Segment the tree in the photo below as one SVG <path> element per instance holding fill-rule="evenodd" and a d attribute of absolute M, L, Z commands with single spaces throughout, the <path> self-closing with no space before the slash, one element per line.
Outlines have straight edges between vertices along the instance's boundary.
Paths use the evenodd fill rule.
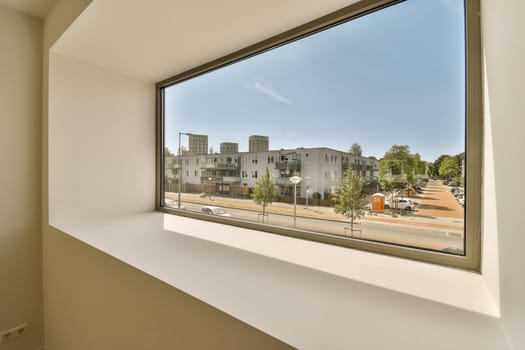
<path fill-rule="evenodd" d="M 342 178 L 339 179 L 339 183 L 335 195 L 333 199 L 335 203 L 334 208 L 335 212 L 350 217 L 351 223 L 351 230 L 353 233 L 354 219 L 360 215 L 360 211 L 366 204 L 363 192 L 364 180 L 359 176 L 350 168 L 345 171 L 345 172 Z"/>
<path fill-rule="evenodd" d="M 361 145 L 357 143 L 353 143 L 350 148 L 349 153 L 356 156 L 362 156 L 362 149 Z"/>
<path fill-rule="evenodd" d="M 390 181 L 385 178 L 384 178 L 380 180 L 380 184 L 383 191 L 389 192 L 388 200 L 389 199 L 391 204 L 395 202 L 394 200 L 395 198 L 394 194 L 397 193 L 405 188 L 406 188 L 406 182 L 402 181 Z"/>
<path fill-rule="evenodd" d="M 381 180 L 386 180 L 390 182 L 404 182 L 404 187 L 408 183 L 414 182 L 414 156 L 410 152 L 409 145 L 393 145 L 385 154 L 383 158 L 380 162 L 380 176 Z"/>
<path fill-rule="evenodd" d="M 264 223 L 265 212 L 267 204 L 271 204 L 276 197 L 277 193 L 276 192 L 275 186 L 270 176 L 270 172 L 266 167 L 265 173 L 256 183 L 253 191 L 252 198 L 256 203 L 262 205 L 263 221 Z"/>
<path fill-rule="evenodd" d="M 446 157 L 441 163 L 439 169 L 439 175 L 442 177 L 450 179 L 454 177 L 459 175 L 459 171 L 460 171 L 458 164 L 457 158 L 455 157 Z"/>
<path fill-rule="evenodd" d="M 439 169 L 443 160 L 450 157 L 449 155 L 444 154 L 440 156 L 431 164 L 430 169 L 430 175 L 433 176 L 439 176 Z"/>
<path fill-rule="evenodd" d="M 446 155 L 442 155 L 437 158 L 432 165 L 432 176 L 438 176 L 443 177 L 449 179 L 455 178 L 458 182 L 462 182 L 462 171 L 463 161 L 465 157 L 464 152 L 462 152 L 454 156 Z"/>
<path fill-rule="evenodd" d="M 416 183 L 417 178 L 426 175 L 427 171 L 427 162 L 423 161 L 419 153 L 412 154 L 408 145 L 393 145 L 380 161 L 380 177 L 381 181 L 385 180 L 391 182 L 404 182 L 404 188 L 409 184 Z"/>
<path fill-rule="evenodd" d="M 164 150 L 164 155 L 165 157 L 174 156 L 174 154 L 170 151 L 168 147 L 165 147 Z"/>
<path fill-rule="evenodd" d="M 178 155 L 185 155 L 187 152 L 187 150 L 185 146 L 183 145 L 181 145 L 179 151 L 178 150 Z"/>

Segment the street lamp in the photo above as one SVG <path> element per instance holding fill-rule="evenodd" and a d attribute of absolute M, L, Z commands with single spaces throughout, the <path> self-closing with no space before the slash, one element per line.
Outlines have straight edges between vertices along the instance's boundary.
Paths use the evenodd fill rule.
<path fill-rule="evenodd" d="M 296 226 L 296 208 L 297 190 L 297 185 L 302 179 L 301 177 L 297 176 L 292 176 L 294 177 L 290 177 L 289 181 L 290 180 L 294 186 L 294 229 Z"/>
<path fill-rule="evenodd" d="M 309 194 L 311 190 L 308 188 L 306 190 L 306 205 L 305 209 L 309 209 L 308 206 L 308 202 Z"/>
<path fill-rule="evenodd" d="M 182 166 L 182 162 L 181 141 L 181 135 L 191 136 L 193 134 L 191 133 L 178 132 L 178 157 L 179 165 L 178 194 L 178 209 L 180 209 L 181 205 L 181 193 L 182 173 L 183 175 Z"/>
<path fill-rule="evenodd" d="M 308 200 L 309 194 L 311 190 L 310 191 L 310 186 L 306 186 L 306 205 L 305 209 L 308 209 Z M 304 180 L 306 181 L 310 179 L 309 177 L 305 177 Z"/>

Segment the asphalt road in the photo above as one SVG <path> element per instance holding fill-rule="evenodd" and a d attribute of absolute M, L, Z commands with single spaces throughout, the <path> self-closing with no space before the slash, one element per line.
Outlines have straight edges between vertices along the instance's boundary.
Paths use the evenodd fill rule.
<path fill-rule="evenodd" d="M 350 231 L 350 222 L 301 217 L 296 217 L 296 228 L 309 231 L 326 233 L 338 235 L 356 239 L 362 239 L 378 241 L 437 250 L 441 250 L 446 248 L 463 249 L 463 235 L 461 231 L 453 231 L 444 229 L 378 222 L 364 222 L 353 227 L 362 231 Z M 225 208 L 232 216 L 232 218 L 255 222 L 262 222 L 262 217 L 259 212 L 255 211 L 229 208 Z M 293 216 L 270 213 L 263 222 L 272 225 L 293 228 Z M 201 204 L 182 202 L 183 206 L 188 210 L 200 212 Z"/>

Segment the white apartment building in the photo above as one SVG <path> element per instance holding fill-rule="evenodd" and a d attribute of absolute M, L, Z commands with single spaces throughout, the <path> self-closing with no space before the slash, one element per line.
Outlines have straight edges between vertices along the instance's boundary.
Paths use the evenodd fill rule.
<path fill-rule="evenodd" d="M 182 192 L 208 192 L 234 195 L 247 194 L 264 174 L 267 167 L 276 185 L 278 195 L 285 196 L 293 194 L 293 186 L 289 179 L 293 176 L 300 176 L 302 180 L 297 187 L 297 193 L 299 197 L 311 196 L 316 192 L 321 195 L 334 193 L 343 172 L 350 166 L 369 181 L 377 180 L 379 172 L 379 162 L 376 158 L 355 156 L 345 152 L 323 147 L 317 148 L 305 148 L 273 150 L 262 152 L 246 152 L 194 155 L 184 154 L 179 165 L 177 156 L 167 157 L 165 163 L 166 190 L 171 191 L 179 189 L 169 184 L 178 182 L 179 172 L 182 168 Z"/>

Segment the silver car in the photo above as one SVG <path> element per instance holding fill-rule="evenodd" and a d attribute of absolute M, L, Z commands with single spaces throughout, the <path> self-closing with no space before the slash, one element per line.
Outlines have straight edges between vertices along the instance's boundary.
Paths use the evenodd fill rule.
<path fill-rule="evenodd" d="M 213 206 L 204 206 L 202 207 L 201 208 L 201 212 L 207 214 L 211 215 L 215 215 L 225 217 L 231 217 L 231 214 L 230 214 L 223 209 L 224 208 Z"/>
<path fill-rule="evenodd" d="M 405 210 L 409 211 L 415 209 L 416 204 L 409 199 L 405 198 L 395 198 L 391 206 L 389 199 L 385 201 L 384 206 L 386 208 L 398 209 Z"/>

